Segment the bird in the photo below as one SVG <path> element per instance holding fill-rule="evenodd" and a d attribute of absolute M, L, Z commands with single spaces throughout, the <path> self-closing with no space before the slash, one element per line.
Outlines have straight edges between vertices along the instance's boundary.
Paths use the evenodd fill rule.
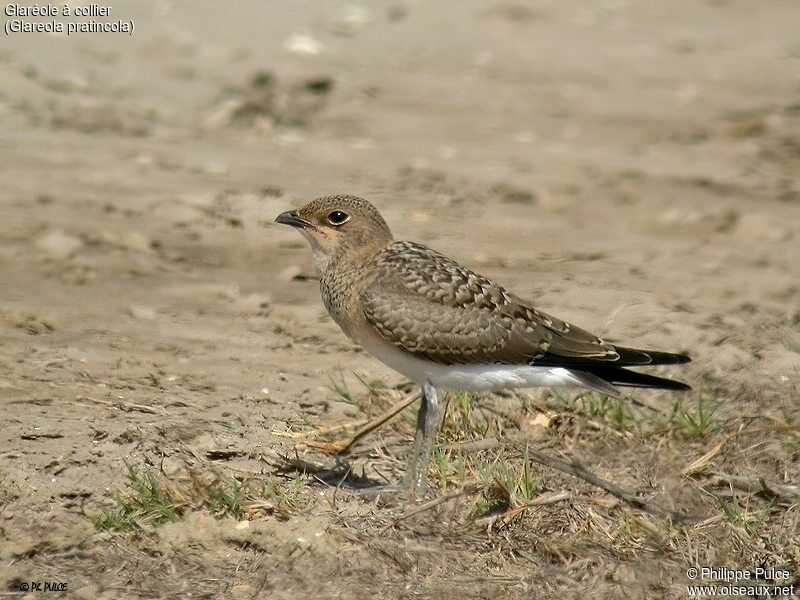
<path fill-rule="evenodd" d="M 422 388 L 413 451 L 400 489 L 412 494 L 426 490 L 428 466 L 444 412 L 438 391 L 494 391 L 533 387 L 579 387 L 619 398 L 619 387 L 653 388 L 680 391 L 692 389 L 685 383 L 635 371 L 631 367 L 682 364 L 690 361 L 688 354 L 637 349 L 610 343 L 586 330 L 544 312 L 502 286 L 422 244 L 395 240 L 385 220 L 370 202 L 352 195 L 331 195 L 312 200 L 301 208 L 280 213 L 275 222 L 296 228 L 310 244 L 324 307 L 345 334 L 372 356 Z"/>

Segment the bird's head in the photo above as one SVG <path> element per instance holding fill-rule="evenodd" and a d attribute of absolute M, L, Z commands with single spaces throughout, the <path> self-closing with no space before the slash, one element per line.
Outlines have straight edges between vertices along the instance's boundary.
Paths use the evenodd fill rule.
<path fill-rule="evenodd" d="M 318 272 L 323 273 L 332 260 L 350 255 L 366 255 L 379 250 L 392 240 L 392 235 L 385 221 L 372 204 L 361 198 L 345 195 L 323 197 L 314 200 L 297 210 L 292 210 L 282 213 L 276 218 L 276 222 L 292 226 L 298 229 L 311 245 Z"/>

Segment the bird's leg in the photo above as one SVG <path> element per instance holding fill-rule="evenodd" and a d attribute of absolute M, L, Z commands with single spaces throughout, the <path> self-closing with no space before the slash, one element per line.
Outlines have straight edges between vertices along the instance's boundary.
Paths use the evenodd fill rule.
<path fill-rule="evenodd" d="M 384 413 L 363 425 L 350 437 L 342 440 L 330 442 L 322 442 L 310 440 L 302 442 L 306 446 L 317 448 L 327 452 L 338 454 L 344 453 L 358 441 L 362 438 L 387 422 L 419 398 L 421 394 L 419 390 L 407 396 Z M 311 431 L 311 435 L 317 435 L 343 429 L 344 425 L 324 430 Z"/>
<path fill-rule="evenodd" d="M 424 491 L 427 486 L 427 470 L 432 454 L 437 432 L 440 425 L 442 411 L 440 406 L 435 388 L 427 383 L 422 386 L 422 400 L 417 419 L 417 426 L 413 453 L 404 480 L 404 485 L 411 496 L 416 491 Z"/>
<path fill-rule="evenodd" d="M 419 407 L 417 417 L 417 424 L 415 436 L 414 445 L 404 478 L 403 487 L 410 491 L 414 490 L 416 486 L 417 475 L 418 459 L 422 446 L 424 431 L 424 424 L 428 408 L 428 401 L 423 387 L 421 391 L 422 395 L 422 400 Z"/>

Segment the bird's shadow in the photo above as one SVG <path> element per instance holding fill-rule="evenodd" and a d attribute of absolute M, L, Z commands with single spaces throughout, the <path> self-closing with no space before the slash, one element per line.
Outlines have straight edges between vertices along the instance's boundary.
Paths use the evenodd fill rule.
<path fill-rule="evenodd" d="M 303 459 L 295 452 L 294 456 L 278 454 L 283 463 L 278 470 L 284 473 L 300 473 L 310 476 L 316 481 L 326 486 L 367 492 L 372 491 L 390 491 L 394 489 L 387 480 L 377 480 L 369 477 L 362 471 L 360 475 L 354 470 L 351 464 L 337 457 L 332 465 L 313 462 Z"/>

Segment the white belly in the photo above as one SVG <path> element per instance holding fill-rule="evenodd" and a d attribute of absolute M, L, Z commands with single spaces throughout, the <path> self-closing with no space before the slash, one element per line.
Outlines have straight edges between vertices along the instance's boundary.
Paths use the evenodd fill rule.
<path fill-rule="evenodd" d="M 428 380 L 436 387 L 458 390 L 477 391 L 495 391 L 514 388 L 570 386 L 581 385 L 568 370 L 558 367 L 516 366 L 502 365 L 478 365 L 456 366 L 436 365 L 428 372 Z"/>
<path fill-rule="evenodd" d="M 376 336 L 368 336 L 368 338 L 358 340 L 364 349 L 383 363 L 420 385 L 427 382 L 438 388 L 469 391 L 495 391 L 507 389 L 532 387 L 581 386 L 585 385 L 566 368 L 554 367 L 519 365 L 444 365 L 420 359 L 398 349 Z"/>

